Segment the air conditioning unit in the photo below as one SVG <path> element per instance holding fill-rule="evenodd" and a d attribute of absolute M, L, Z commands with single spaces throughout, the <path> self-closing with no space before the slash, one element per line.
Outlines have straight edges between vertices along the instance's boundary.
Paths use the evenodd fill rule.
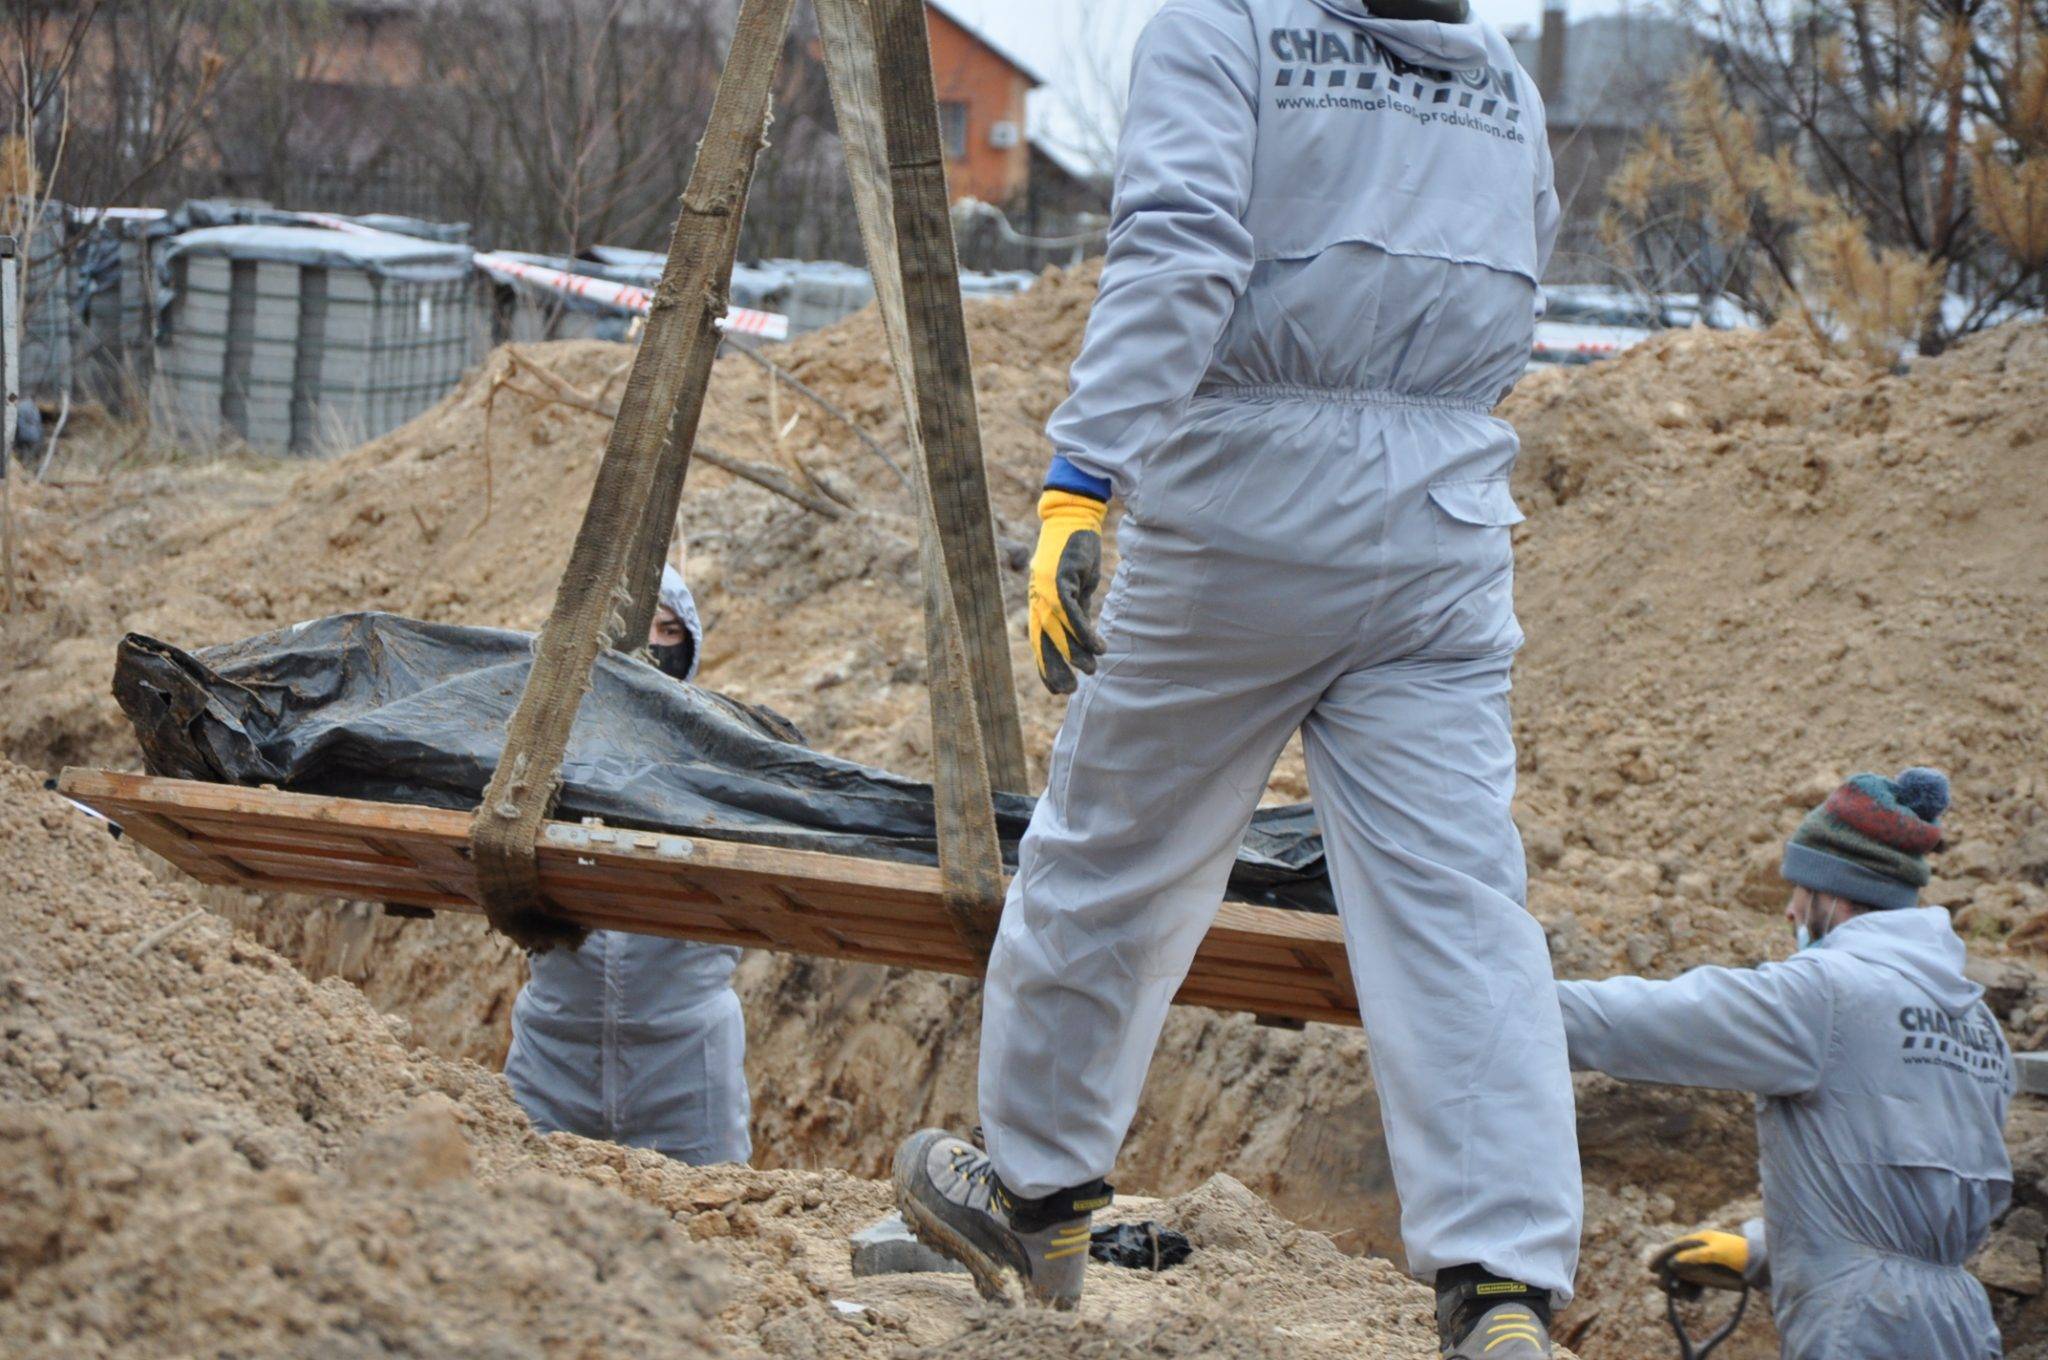
<path fill-rule="evenodd" d="M 1013 121 L 1004 120 L 994 122 L 991 126 L 989 136 L 990 145 L 996 149 L 1005 150 L 1013 149 L 1021 143 L 1020 127 Z"/>

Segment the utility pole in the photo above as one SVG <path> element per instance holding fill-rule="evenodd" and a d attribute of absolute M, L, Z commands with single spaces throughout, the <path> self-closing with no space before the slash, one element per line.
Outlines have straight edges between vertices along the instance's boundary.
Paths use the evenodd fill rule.
<path fill-rule="evenodd" d="M 0 384 L 4 384 L 4 421 L 0 421 L 0 578 L 4 578 L 4 602 L 0 608 L 11 615 L 15 600 L 15 560 L 13 494 L 14 447 L 17 428 L 19 397 L 19 307 L 16 242 L 13 236 L 0 234 Z"/>
<path fill-rule="evenodd" d="M 1567 76 L 1566 60 L 1568 36 L 1568 20 L 1565 0 L 1545 0 L 1540 31 L 1536 77 L 1539 90 L 1545 103 L 1554 110 L 1558 107 Z"/>

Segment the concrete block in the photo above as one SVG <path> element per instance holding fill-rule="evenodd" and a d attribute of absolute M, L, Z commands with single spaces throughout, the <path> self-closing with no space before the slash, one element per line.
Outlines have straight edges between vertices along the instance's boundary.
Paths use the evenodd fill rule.
<path fill-rule="evenodd" d="M 232 266 L 226 259 L 210 256 L 195 257 L 187 256 L 187 287 L 194 291 L 207 290 L 225 293 L 228 289 Z"/>
<path fill-rule="evenodd" d="M 2016 1069 L 2017 1088 L 2020 1092 L 2035 1095 L 2048 1095 L 2048 1053 L 2013 1053 Z"/>
<path fill-rule="evenodd" d="M 856 1277 L 905 1273 L 966 1273 L 965 1267 L 916 1240 L 900 1214 L 893 1213 L 851 1236 L 852 1271 Z"/>

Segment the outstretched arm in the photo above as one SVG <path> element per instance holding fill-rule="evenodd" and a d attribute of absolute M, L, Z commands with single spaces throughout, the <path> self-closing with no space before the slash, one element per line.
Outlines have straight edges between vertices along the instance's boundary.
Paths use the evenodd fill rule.
<path fill-rule="evenodd" d="M 1801 1094 L 1817 1086 L 1825 1063 L 1833 1019 L 1833 989 L 1819 961 L 1796 958 L 1749 968 L 1700 967 L 1666 982 L 1630 977 L 1558 983 L 1572 1067 L 1601 1071 L 1622 1079 L 1737 1090 L 1780 1096 Z"/>
<path fill-rule="evenodd" d="M 1170 0 L 1142 33 L 1134 55 L 1129 101 L 1118 151 L 1112 221 L 1104 271 L 1066 399 L 1046 427 L 1056 453 L 1047 486 L 1104 500 L 1128 487 L 1138 452 L 1156 443 L 1179 418 L 1203 373 L 1253 265 L 1253 240 L 1241 220 L 1249 198 L 1256 127 L 1258 56 L 1249 16 L 1236 0 Z"/>

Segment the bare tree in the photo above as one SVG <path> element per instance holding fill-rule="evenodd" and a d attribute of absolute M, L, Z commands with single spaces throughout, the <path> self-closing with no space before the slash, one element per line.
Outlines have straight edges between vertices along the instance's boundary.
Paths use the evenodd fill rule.
<path fill-rule="evenodd" d="M 95 225 L 94 216 L 67 212 L 63 202 L 120 203 L 179 166 L 198 134 L 202 111 L 229 65 L 210 43 L 193 37 L 209 30 L 223 0 L 84 0 L 80 3 L 15 0 L 0 36 L 0 92 L 8 111 L 8 133 L 0 141 L 0 230 L 17 238 L 25 265 L 22 300 L 24 387 L 33 392 L 68 391 L 73 369 L 73 303 L 70 268 L 75 254 Z"/>
<path fill-rule="evenodd" d="M 1664 286 L 1681 278 L 1703 293 L 1728 292 L 1764 314 L 1800 314 L 1820 335 L 1882 358 L 1909 342 L 1935 354 L 1961 335 L 2048 301 L 2048 56 L 2042 36 L 2048 0 L 1731 0 L 1713 9 L 1681 0 L 1720 40 L 1714 62 L 1678 86 L 1676 135 L 1653 130 L 1612 182 L 1608 237 L 1617 251 Z"/>
<path fill-rule="evenodd" d="M 427 156 L 473 221 L 529 247 L 571 253 L 598 242 L 633 242 L 658 230 L 682 183 L 715 86 L 720 48 L 716 7 L 701 0 L 655 5 L 639 0 L 458 0 L 436 8 L 421 32 L 423 87 L 438 91 L 437 105 L 422 125 Z"/>
<path fill-rule="evenodd" d="M 202 139 L 204 113 L 236 62 L 218 45 L 225 0 L 105 0 L 99 4 L 68 6 L 63 43 L 50 41 L 58 27 L 45 10 L 42 42 L 21 31 L 34 17 L 26 6 L 17 12 L 16 47 L 24 53 L 43 52 L 40 64 L 31 59 L 4 76 L 11 104 L 28 111 L 40 159 L 49 167 L 52 186 L 69 202 L 97 205 L 127 203 L 162 189 L 179 191 L 188 155 Z"/>

